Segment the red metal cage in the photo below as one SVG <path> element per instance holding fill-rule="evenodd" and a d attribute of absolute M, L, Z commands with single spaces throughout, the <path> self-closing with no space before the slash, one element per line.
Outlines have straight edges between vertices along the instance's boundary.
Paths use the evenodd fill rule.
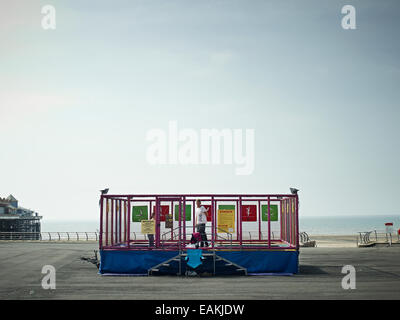
<path fill-rule="evenodd" d="M 182 250 L 189 245 L 191 236 L 195 231 L 194 215 L 195 209 L 195 200 L 200 199 L 203 205 L 210 208 L 206 232 L 211 246 L 203 249 L 222 250 L 232 249 L 247 250 L 299 250 L 299 200 L 297 194 L 254 194 L 250 195 L 218 194 L 134 195 L 117 195 L 102 195 L 100 201 L 100 230 L 99 245 L 101 250 Z M 149 239 L 147 235 L 140 232 L 140 215 L 133 216 L 139 210 L 145 211 L 144 220 L 150 219 L 150 214 L 154 214 L 155 225 L 154 246 L 149 246 Z M 223 206 L 231 208 L 234 212 L 234 230 L 222 230 L 218 224 L 218 211 Z M 172 215 L 172 225 L 168 228 L 164 217 L 168 214 Z"/>

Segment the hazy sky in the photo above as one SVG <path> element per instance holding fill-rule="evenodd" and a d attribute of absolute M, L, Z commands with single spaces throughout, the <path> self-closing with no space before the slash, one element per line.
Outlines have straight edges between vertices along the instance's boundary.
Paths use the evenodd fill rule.
<path fill-rule="evenodd" d="M 367 215 L 399 213 L 400 173 L 399 131 L 400 67 L 400 1 L 305 1 L 183 0 L 107 1 L 5 0 L 0 2 L 0 168 L 0 196 L 14 195 L 22 206 L 32 208 L 48 219 L 97 219 L 99 189 L 109 187 L 111 193 L 286 193 L 292 185 L 300 189 L 300 215 Z M 255 169 L 252 175 L 236 176 L 233 165 L 150 165 L 146 159 L 146 131 L 156 128 L 167 129 L 170 120 L 176 120 L 179 128 L 255 129 Z M 350 3 L 356 8 L 357 30 L 343 30 L 341 7 Z M 56 10 L 56 30 L 42 30 L 42 5 L 52 4 Z"/>

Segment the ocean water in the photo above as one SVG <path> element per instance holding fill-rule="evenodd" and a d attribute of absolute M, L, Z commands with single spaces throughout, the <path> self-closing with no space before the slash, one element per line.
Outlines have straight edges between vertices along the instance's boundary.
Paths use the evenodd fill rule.
<path fill-rule="evenodd" d="M 315 217 L 301 217 L 299 221 L 300 226 L 299 227 L 300 231 L 304 231 L 312 235 L 345 235 L 356 234 L 359 232 L 371 231 L 375 230 L 385 232 L 385 223 L 389 222 L 393 222 L 393 230 L 397 232 L 400 227 L 400 215 L 377 215 L 375 216 L 337 216 Z"/>
<path fill-rule="evenodd" d="M 300 217 L 299 223 L 300 231 L 304 231 L 311 235 L 333 235 L 356 234 L 359 232 L 376 230 L 379 231 L 385 231 L 385 222 L 393 222 L 393 228 L 396 232 L 400 227 L 400 215 L 379 215 L 374 216 L 336 216 L 314 217 Z M 95 232 L 99 230 L 99 221 L 55 221 L 43 219 L 42 222 L 42 232 Z M 245 231 L 256 231 L 257 229 L 256 224 L 249 223 L 245 223 Z M 279 230 L 279 223 L 273 223 L 272 230 Z M 140 232 L 139 224 L 130 230 Z M 262 231 L 267 231 L 264 227 Z"/>

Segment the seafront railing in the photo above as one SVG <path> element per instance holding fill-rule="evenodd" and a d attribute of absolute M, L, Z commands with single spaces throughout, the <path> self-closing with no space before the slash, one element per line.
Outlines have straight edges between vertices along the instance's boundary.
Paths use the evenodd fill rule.
<path fill-rule="evenodd" d="M 51 232 L 0 232 L 0 240 L 17 241 L 98 241 L 99 239 L 100 232 L 60 232 L 55 231 Z M 266 239 L 268 235 L 267 232 L 259 232 L 249 232 L 243 233 L 243 239 L 248 240 L 259 239 L 257 238 Z M 130 239 L 137 240 L 147 241 L 148 239 L 147 235 L 139 232 L 130 231 Z M 171 238 L 171 232 L 169 231 L 162 235 L 163 241 L 170 240 Z M 275 232 L 271 230 L 271 240 L 276 238 Z M 226 240 L 232 241 L 232 235 L 228 233 Z M 188 232 L 186 240 L 190 240 L 191 234 Z M 117 232 L 113 234 L 116 240 L 119 237 Z M 172 231 L 172 238 L 176 238 L 177 234 Z M 211 233 L 207 232 L 207 236 L 211 239 Z M 222 239 L 221 235 L 218 237 Z M 103 232 L 103 238 L 105 235 Z"/>
<path fill-rule="evenodd" d="M 98 241 L 99 237 L 99 232 L 0 232 L 0 240 L 16 241 L 20 240 L 21 241 Z"/>
<path fill-rule="evenodd" d="M 384 244 L 388 244 L 390 245 L 396 241 L 397 243 L 400 242 L 400 235 L 394 236 L 391 232 L 372 230 L 374 231 L 370 231 L 358 232 L 359 234 L 357 238 L 357 245 L 360 246 L 367 246 L 373 244 L 381 243 Z"/>

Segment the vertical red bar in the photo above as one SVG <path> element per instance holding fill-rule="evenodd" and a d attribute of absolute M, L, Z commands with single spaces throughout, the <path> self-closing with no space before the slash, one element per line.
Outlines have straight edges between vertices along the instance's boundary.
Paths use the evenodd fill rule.
<path fill-rule="evenodd" d="M 258 200 L 258 221 L 259 237 L 260 242 L 262 237 L 261 234 L 261 221 L 262 217 L 261 206 L 261 202 L 262 201 Z"/>
<path fill-rule="evenodd" d="M 114 199 L 111 199 L 111 246 L 115 245 L 114 244 L 114 201 L 115 203 Z"/>
<path fill-rule="evenodd" d="M 286 242 L 287 242 L 286 233 L 286 229 L 287 227 L 286 222 L 287 218 L 286 214 L 287 210 L 287 199 L 283 200 L 283 222 L 284 220 L 283 229 L 283 236 Z"/>
<path fill-rule="evenodd" d="M 109 217 L 108 219 L 109 209 L 109 202 L 107 198 L 106 199 L 106 229 L 105 233 L 106 241 L 106 246 L 108 246 L 108 225 Z"/>
<path fill-rule="evenodd" d="M 239 221 L 239 215 L 238 204 L 238 200 L 236 200 L 236 210 L 235 208 L 236 216 L 236 239 L 238 242 L 240 238 Z"/>
<path fill-rule="evenodd" d="M 292 246 L 294 241 L 293 236 L 293 211 L 292 213 L 293 209 L 293 198 L 290 198 L 290 242 Z"/>
<path fill-rule="evenodd" d="M 123 200 L 124 206 L 124 241 L 126 244 L 128 240 L 127 231 L 128 226 L 127 209 L 127 201 L 125 200 Z"/>
<path fill-rule="evenodd" d="M 103 239 L 102 235 L 103 233 L 103 195 L 101 195 L 100 202 L 100 226 L 99 243 L 99 249 L 102 249 L 103 245 L 102 241 Z"/>
<path fill-rule="evenodd" d="M 187 198 L 183 197 L 183 234 L 184 244 L 184 248 L 186 245 L 186 199 Z"/>
<path fill-rule="evenodd" d="M 287 205 L 286 209 L 287 208 L 286 212 L 287 218 L 287 229 L 286 227 L 287 239 L 287 240 L 290 245 L 290 198 L 288 198 L 287 201 Z"/>
<path fill-rule="evenodd" d="M 170 204 L 172 219 L 171 235 L 171 240 L 173 240 L 173 227 L 174 215 L 175 211 L 174 204 L 173 200 L 171 200 Z"/>
<path fill-rule="evenodd" d="M 192 213 L 191 211 L 192 219 L 192 223 L 193 233 L 195 233 L 195 228 L 196 220 L 195 213 L 196 207 L 195 200 L 193 200 L 192 203 Z"/>
<path fill-rule="evenodd" d="M 280 228 L 280 240 L 283 240 L 283 231 L 282 233 L 283 225 L 283 219 L 282 221 L 283 217 L 283 203 L 281 199 L 280 201 Z"/>
<path fill-rule="evenodd" d="M 289 231 L 290 218 L 289 214 L 290 214 L 289 208 L 290 204 L 290 199 L 287 199 L 286 202 L 286 226 L 285 231 L 287 242 L 290 243 L 290 229 Z"/>
<path fill-rule="evenodd" d="M 293 198 L 292 201 L 292 223 L 293 235 L 292 240 L 294 245 L 296 246 L 296 224 L 295 207 L 295 198 Z"/>
<path fill-rule="evenodd" d="M 299 202 L 298 195 L 296 195 L 296 208 L 295 206 L 296 213 L 295 211 L 296 217 L 296 249 L 299 250 Z"/>
<path fill-rule="evenodd" d="M 122 238 L 121 234 L 122 230 L 121 228 L 122 224 L 122 218 L 121 211 L 122 213 L 121 206 L 121 200 L 119 200 L 118 203 L 118 211 L 119 221 L 119 225 L 118 242 L 120 243 L 122 242 Z"/>
<path fill-rule="evenodd" d="M 214 199 L 214 197 L 212 197 L 211 200 L 211 223 L 212 241 L 212 246 L 213 250 L 215 248 L 216 234 L 216 227 L 215 220 L 216 222 L 215 216 Z"/>
<path fill-rule="evenodd" d="M 282 205 L 282 209 L 281 207 L 282 215 L 282 226 L 281 230 L 282 234 L 281 238 L 284 242 L 285 240 L 285 200 L 283 200 L 281 201 Z"/>
<path fill-rule="evenodd" d="M 240 246 L 242 246 L 242 235 L 243 237 L 242 230 L 242 211 L 241 213 L 242 207 L 242 199 L 243 198 L 239 197 L 239 206 L 236 207 L 238 211 L 239 215 L 238 213 L 240 223 L 239 226 L 240 234 L 239 232 L 240 236 Z"/>
<path fill-rule="evenodd" d="M 271 223 L 270 206 L 270 197 L 268 197 L 268 248 L 271 248 Z"/>
<path fill-rule="evenodd" d="M 131 197 L 128 197 L 127 202 L 127 210 L 128 226 L 127 230 L 128 236 L 128 248 L 130 248 L 130 233 L 131 217 Z"/>
<path fill-rule="evenodd" d="M 294 242 L 293 235 L 293 211 L 292 213 L 293 205 L 293 200 L 294 199 L 290 198 L 290 244 L 293 245 L 293 240 Z"/>
<path fill-rule="evenodd" d="M 155 236 L 156 244 L 156 248 L 159 248 L 160 240 L 160 201 L 158 197 L 156 197 L 156 203 L 155 210 L 156 208 L 155 217 L 155 221 L 156 225 L 155 228 L 156 233 Z"/>
<path fill-rule="evenodd" d="M 182 226 L 181 217 L 182 219 L 181 215 L 182 211 L 180 210 L 182 209 L 181 206 L 181 200 L 179 200 L 179 238 L 178 247 L 180 251 L 181 249 L 182 232 L 181 228 Z"/>

